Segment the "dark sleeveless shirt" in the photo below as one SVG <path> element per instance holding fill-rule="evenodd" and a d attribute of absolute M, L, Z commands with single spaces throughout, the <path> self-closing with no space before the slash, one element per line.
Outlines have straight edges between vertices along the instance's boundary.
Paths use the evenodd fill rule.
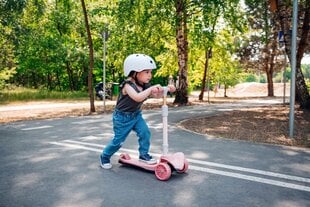
<path fill-rule="evenodd" d="M 120 84 L 120 92 L 117 100 L 116 109 L 123 112 L 134 112 L 141 109 L 141 107 L 143 103 L 146 99 L 145 100 L 141 102 L 137 102 L 132 99 L 128 94 L 124 95 L 123 96 L 122 89 L 124 88 L 125 84 L 129 84 L 137 93 L 141 92 L 134 83 L 128 80 L 126 80 Z M 148 85 L 142 88 L 144 90 L 150 86 Z"/>

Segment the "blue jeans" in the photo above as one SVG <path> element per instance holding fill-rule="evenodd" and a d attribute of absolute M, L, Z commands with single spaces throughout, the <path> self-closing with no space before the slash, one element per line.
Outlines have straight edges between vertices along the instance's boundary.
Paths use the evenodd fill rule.
<path fill-rule="evenodd" d="M 143 119 L 141 111 L 139 110 L 135 112 L 122 112 L 116 109 L 113 113 L 113 124 L 114 136 L 112 140 L 108 144 L 102 152 L 102 156 L 109 158 L 116 152 L 119 150 L 126 139 L 131 130 L 135 131 L 138 137 L 139 149 L 139 154 L 142 155 L 148 154 L 150 146 L 150 142 L 151 134 L 149 129 L 144 119 Z"/>

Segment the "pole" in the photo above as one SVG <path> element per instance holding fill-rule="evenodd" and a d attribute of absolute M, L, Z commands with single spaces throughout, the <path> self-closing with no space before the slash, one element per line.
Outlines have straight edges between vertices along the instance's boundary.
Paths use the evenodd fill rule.
<path fill-rule="evenodd" d="M 298 0 L 293 0 L 293 20 L 292 25 L 293 23 L 292 33 L 291 52 L 291 76 L 290 95 L 290 105 L 289 124 L 289 137 L 292 138 L 293 138 L 294 126 L 294 116 L 295 96 L 295 86 L 296 62 L 296 50 L 297 30 L 297 25 L 298 5 Z"/>
<path fill-rule="evenodd" d="M 167 96 L 168 88 L 166 87 L 164 87 L 163 96 L 162 114 L 163 124 L 163 154 L 166 155 L 168 154 L 168 111 L 167 100 Z"/>
<path fill-rule="evenodd" d="M 209 73 L 209 69 L 208 67 L 207 74 L 207 78 L 208 76 L 207 81 L 208 95 L 208 96 L 207 100 L 210 105 L 210 82 Z"/>
<path fill-rule="evenodd" d="M 283 76 L 283 104 L 285 104 L 286 100 L 286 64 L 287 62 L 285 50 L 284 48 L 284 61 Z"/>
<path fill-rule="evenodd" d="M 103 47 L 103 112 L 105 112 L 106 108 L 106 43 L 108 39 L 109 34 L 108 33 L 108 25 L 107 23 L 104 27 L 104 30 L 102 31 Z"/>
<path fill-rule="evenodd" d="M 104 31 L 102 32 L 103 42 L 103 111 L 105 114 L 106 104 L 106 32 Z"/>

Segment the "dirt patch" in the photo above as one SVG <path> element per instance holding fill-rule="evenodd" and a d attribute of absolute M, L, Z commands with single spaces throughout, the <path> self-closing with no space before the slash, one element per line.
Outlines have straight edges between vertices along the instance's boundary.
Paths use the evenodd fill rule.
<path fill-rule="evenodd" d="M 252 108 L 222 113 L 215 116 L 205 117 L 201 117 L 184 121 L 179 124 L 184 128 L 201 134 L 205 134 L 210 136 L 219 137 L 265 143 L 293 146 L 310 147 L 310 112 L 305 112 L 297 108 L 295 110 L 294 139 L 290 139 L 288 135 L 289 123 L 289 106 L 277 105 L 272 106 Z"/>

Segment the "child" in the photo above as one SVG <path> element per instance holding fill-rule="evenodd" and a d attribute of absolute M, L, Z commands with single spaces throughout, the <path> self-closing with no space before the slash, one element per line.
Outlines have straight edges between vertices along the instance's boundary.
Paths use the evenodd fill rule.
<path fill-rule="evenodd" d="M 151 136 L 150 131 L 145 121 L 142 116 L 141 109 L 142 103 L 151 95 L 158 98 L 163 95 L 163 88 L 158 84 L 150 87 L 150 81 L 152 77 L 152 70 L 156 68 L 156 64 L 152 58 L 143 54 L 132 54 L 127 57 L 124 62 L 124 74 L 129 77 L 120 86 L 120 92 L 115 109 L 113 113 L 113 123 L 114 137 L 105 148 L 100 156 L 100 166 L 105 169 L 110 169 L 112 166 L 110 162 L 110 159 L 113 154 L 120 149 L 123 143 L 126 139 L 131 130 L 135 131 L 138 137 L 139 149 L 139 160 L 149 164 L 156 164 L 157 162 L 150 154 L 149 156 L 150 140 Z M 168 86 L 168 90 L 172 92 L 176 89 L 172 86 Z"/>

